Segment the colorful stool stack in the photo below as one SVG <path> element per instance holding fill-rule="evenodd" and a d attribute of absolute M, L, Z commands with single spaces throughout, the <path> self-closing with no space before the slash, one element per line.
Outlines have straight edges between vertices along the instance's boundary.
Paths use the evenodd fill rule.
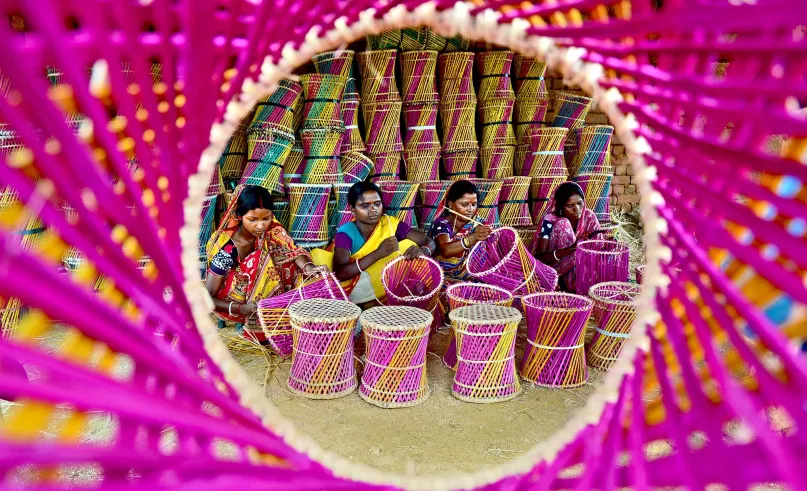
<path fill-rule="evenodd" d="M 368 157 L 374 162 L 374 169 L 371 177 L 375 180 L 394 180 L 400 178 L 400 158 L 403 148 L 400 129 L 402 103 L 395 76 L 395 66 L 398 52 L 394 49 L 367 51 L 356 54 L 362 81 L 361 88 L 361 108 L 365 129 L 365 141 Z"/>
<path fill-rule="evenodd" d="M 527 344 L 520 366 L 521 377 L 542 386 L 565 388 L 577 387 L 585 384 L 588 378 L 584 343 L 586 327 L 594 302 L 587 297 L 559 292 L 548 292 L 529 295 L 522 299 L 522 306 L 527 319 Z"/>
<path fill-rule="evenodd" d="M 241 184 L 261 186 L 276 194 L 284 194 L 283 177 L 284 166 L 295 140 L 293 127 L 295 110 L 299 105 L 303 89 L 300 84 L 286 79 L 280 81 L 278 88 L 256 104 L 255 114 L 247 132 L 247 163 L 239 182 Z"/>
<path fill-rule="evenodd" d="M 440 154 L 441 147 L 436 128 L 439 100 L 435 76 L 438 52 L 434 51 L 408 51 L 400 54 L 403 78 L 403 116 L 405 128 L 403 159 L 407 180 L 416 182 L 438 179 Z"/>
<path fill-rule="evenodd" d="M 480 81 L 478 95 L 478 109 L 482 130 L 482 137 L 480 149 L 481 177 L 489 179 L 501 179 L 512 176 L 516 139 L 512 124 L 515 96 L 510 80 L 513 57 L 513 51 L 489 51 L 480 53 L 476 57 L 477 73 Z"/>
<path fill-rule="evenodd" d="M 321 299 L 311 299 L 297 302 L 288 307 L 292 330 L 293 342 L 292 364 L 287 384 L 291 391 L 300 396 L 313 399 L 332 399 L 344 396 L 355 390 L 358 384 L 353 359 L 353 338 L 356 322 L 362 310 L 353 303 L 341 300 Z"/>
<path fill-rule="evenodd" d="M 522 316 L 515 308 L 496 305 L 474 304 L 451 311 L 449 317 L 457 340 L 457 364 L 452 391 L 452 395 L 462 401 L 477 403 L 489 403 L 506 401 L 516 397 L 521 390 L 515 364 L 515 336 Z"/>
<path fill-rule="evenodd" d="M 332 186 L 328 184 L 289 184 L 288 188 L 290 213 L 291 217 L 288 231 L 295 243 L 302 247 L 319 247 L 327 244 L 329 237 L 329 199 Z"/>
<path fill-rule="evenodd" d="M 529 226 L 533 224 L 533 219 L 531 213 L 530 206 L 531 178 L 522 176 L 513 176 L 503 180 L 502 185 L 502 189 L 498 206 L 500 223 L 504 226 L 517 227 Z"/>
<path fill-rule="evenodd" d="M 641 291 L 641 287 L 632 283 L 620 282 L 604 282 L 591 287 L 588 294 L 594 301 L 592 316 L 595 324 L 594 333 L 586 346 L 586 359 L 589 366 L 601 370 L 607 371 L 616 361 L 624 343 L 629 336 L 636 313 L 636 301 Z"/>
<path fill-rule="evenodd" d="M 417 223 L 415 211 L 415 203 L 417 198 L 419 185 L 417 182 L 397 181 L 380 181 L 378 184 L 382 192 L 382 197 L 384 208 L 384 213 L 394 217 L 413 228 L 417 228 Z"/>
<path fill-rule="evenodd" d="M 341 103 L 347 81 L 347 76 L 314 73 L 301 75 L 304 96 L 303 117 L 300 134 L 304 155 L 304 170 L 301 180 L 302 184 L 330 184 L 342 182 L 342 171 L 339 157 L 341 153 L 343 136 L 345 127 L 342 117 Z"/>
<path fill-rule="evenodd" d="M 533 131 L 543 126 L 549 102 L 549 96 L 545 81 L 546 63 L 516 53 L 513 64 L 515 101 L 515 109 L 514 124 L 517 143 L 521 144 L 524 137 Z"/>
<path fill-rule="evenodd" d="M 614 131 L 613 127 L 606 125 L 594 125 L 581 127 L 573 131 L 573 143 L 566 147 L 574 146 L 573 158 L 567 158 L 569 176 L 583 188 L 587 207 L 593 210 L 599 221 L 610 221 L 610 198 L 613 169 L 611 165 L 610 144 Z"/>
<path fill-rule="evenodd" d="M 439 108 L 442 124 L 442 158 L 444 177 L 449 180 L 459 180 L 475 177 L 479 151 L 479 144 L 477 139 L 475 118 L 477 106 L 477 97 L 473 83 L 473 75 L 474 53 L 466 52 L 452 52 L 439 55 L 438 63 L 440 86 L 440 104 Z"/>
<path fill-rule="evenodd" d="M 580 295 L 588 295 L 591 286 L 599 283 L 613 281 L 626 282 L 629 277 L 629 247 L 624 244 L 608 240 L 586 240 L 578 243 L 575 259 L 575 278 L 576 292 Z"/>
<path fill-rule="evenodd" d="M 299 287 L 288 292 L 263 299 L 259 301 L 257 314 L 260 325 L 270 346 L 276 354 L 282 357 L 289 357 L 292 353 L 292 339 L 291 318 L 289 312 L 290 305 L 302 300 L 318 298 L 341 300 L 347 301 L 347 296 L 342 288 L 340 283 L 332 273 L 325 273 L 308 280 Z"/>
<path fill-rule="evenodd" d="M 219 177 L 224 187 L 223 192 L 235 190 L 246 166 L 247 154 L 247 134 L 250 124 L 254 118 L 254 112 L 250 112 L 247 116 L 242 119 L 233 134 L 228 141 L 222 154 L 219 160 L 218 167 Z"/>
<path fill-rule="evenodd" d="M 426 366 L 427 348 L 432 317 L 430 313 L 418 308 L 402 306 L 382 306 L 369 309 L 361 314 L 360 321 L 366 341 L 366 358 L 359 391 L 361 398 L 371 404 L 384 408 L 395 408 L 415 406 L 425 401 L 430 395 Z"/>
<path fill-rule="evenodd" d="M 499 203 L 503 185 L 501 180 L 497 180 L 477 179 L 468 179 L 476 186 L 479 192 L 477 215 L 477 219 L 489 225 L 496 226 L 500 225 L 499 208 Z"/>
<path fill-rule="evenodd" d="M 448 310 L 452 311 L 465 306 L 475 304 L 486 304 L 510 307 L 513 302 L 513 295 L 508 291 L 497 286 L 480 283 L 464 282 L 459 282 L 448 286 L 445 293 L 448 300 Z M 456 369 L 457 358 L 456 345 L 456 338 L 452 328 L 449 332 L 450 338 L 443 357 L 443 360 L 447 367 L 452 369 Z"/>
<path fill-rule="evenodd" d="M 445 194 L 453 181 L 427 181 L 421 183 L 419 189 L 420 195 L 419 218 L 419 222 L 424 233 L 429 234 L 435 219 L 440 216 L 444 209 L 443 203 Z"/>

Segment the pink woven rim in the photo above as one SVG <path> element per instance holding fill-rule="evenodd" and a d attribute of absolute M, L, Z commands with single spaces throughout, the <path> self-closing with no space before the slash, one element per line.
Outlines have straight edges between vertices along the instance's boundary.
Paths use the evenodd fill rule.
<path fill-rule="evenodd" d="M 594 307 L 594 302 L 591 298 L 580 295 L 562 292 L 538 292 L 521 297 L 522 306 L 539 309 L 546 311 L 565 312 L 581 312 L 586 310 L 590 310 Z M 543 304 L 542 301 L 546 299 L 556 298 L 565 297 L 584 302 L 584 305 L 577 307 L 560 307 Z"/>
<path fill-rule="evenodd" d="M 518 233 L 513 227 L 504 226 L 493 230 L 490 236 L 484 241 L 475 243 L 469 254 L 469 257 L 466 261 L 466 269 L 469 274 L 479 277 L 489 274 L 495 271 L 501 264 L 510 259 L 518 248 L 515 239 L 519 237 Z M 474 272 L 469 269 L 469 265 L 471 265 L 470 257 L 474 255 L 481 245 L 495 237 L 497 241 L 502 231 L 508 231 L 514 235 L 512 246 L 499 263 L 486 270 Z"/>
<path fill-rule="evenodd" d="M 588 240 L 580 242 L 577 247 L 578 251 L 583 251 L 587 253 L 598 254 L 622 254 L 631 252 L 626 244 L 610 240 L 601 240 Z M 599 249 L 595 246 L 602 246 Z"/>
<path fill-rule="evenodd" d="M 636 305 L 636 300 L 642 291 L 641 285 L 625 282 L 612 281 L 595 284 L 589 290 L 588 294 L 595 302 L 616 305 Z M 613 297 L 613 295 L 628 295 L 632 297 L 630 301 L 624 300 L 619 300 Z M 613 293 L 607 290 L 614 287 L 621 290 Z"/>
<path fill-rule="evenodd" d="M 424 295 L 418 296 L 411 296 L 401 297 L 391 292 L 386 279 L 388 270 L 394 265 L 403 260 L 408 260 L 404 256 L 400 256 L 386 265 L 382 271 L 381 278 L 382 285 L 387 295 L 403 302 L 416 302 L 422 300 L 428 300 L 438 294 L 444 282 L 444 273 L 442 267 L 432 258 L 425 256 L 420 256 L 413 260 L 426 260 L 430 267 L 438 272 L 440 280 L 435 289 Z"/>
<path fill-rule="evenodd" d="M 452 299 L 459 300 L 468 300 L 467 298 L 458 296 L 453 291 L 463 287 L 468 287 L 481 288 L 496 291 L 505 295 L 505 298 L 497 299 L 494 301 L 499 302 L 508 300 L 512 300 L 515 298 L 513 294 L 501 287 L 494 285 L 484 283 L 464 282 L 457 283 L 453 283 L 446 288 L 446 296 Z M 476 303 L 493 303 L 491 302 L 472 300 Z"/>

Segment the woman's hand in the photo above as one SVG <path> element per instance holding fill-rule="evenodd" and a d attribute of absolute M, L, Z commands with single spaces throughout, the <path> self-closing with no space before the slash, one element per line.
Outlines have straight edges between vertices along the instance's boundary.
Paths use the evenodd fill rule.
<path fill-rule="evenodd" d="M 377 250 L 378 258 L 383 258 L 388 256 L 399 250 L 399 246 L 397 238 L 393 236 L 383 240 Z"/>
<path fill-rule="evenodd" d="M 479 225 L 474 229 L 472 233 L 468 235 L 468 245 L 472 246 L 479 242 L 486 240 L 490 235 L 492 231 L 492 227 L 485 225 Z"/>
<path fill-rule="evenodd" d="M 326 273 L 329 271 L 327 267 L 323 265 L 316 265 L 312 263 L 307 263 L 305 266 L 303 271 L 307 274 L 311 274 Z"/>
<path fill-rule="evenodd" d="M 411 260 L 423 255 L 423 251 L 420 247 L 416 245 L 412 245 L 403 254 L 406 259 Z"/>
<path fill-rule="evenodd" d="M 559 258 L 564 258 L 566 257 L 574 254 L 577 246 L 575 242 L 572 246 L 565 248 L 556 251 L 556 256 Z"/>
<path fill-rule="evenodd" d="M 243 315 L 248 317 L 256 313 L 258 308 L 257 304 L 254 302 L 249 302 L 245 304 L 240 304 L 238 308 L 238 312 Z"/>

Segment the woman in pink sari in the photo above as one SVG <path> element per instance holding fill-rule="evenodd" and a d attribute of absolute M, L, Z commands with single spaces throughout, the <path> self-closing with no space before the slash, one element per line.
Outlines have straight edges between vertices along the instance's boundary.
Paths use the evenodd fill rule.
<path fill-rule="evenodd" d="M 536 232 L 529 249 L 539 261 L 551 266 L 557 271 L 559 276 L 558 285 L 560 290 L 575 293 L 575 254 L 578 241 L 587 239 L 600 231 L 600 225 L 595 215 L 591 210 L 586 208 L 583 191 L 577 183 L 571 182 L 565 182 L 556 189 L 552 210 L 544 216 L 540 229 Z"/>

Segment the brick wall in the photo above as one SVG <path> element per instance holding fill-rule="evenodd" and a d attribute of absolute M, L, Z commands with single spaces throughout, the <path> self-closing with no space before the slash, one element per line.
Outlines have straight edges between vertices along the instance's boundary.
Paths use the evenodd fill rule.
<path fill-rule="evenodd" d="M 631 170 L 628 163 L 624 145 L 623 146 L 615 135 L 611 143 L 611 154 L 614 173 L 611 190 L 611 211 L 631 212 L 639 203 L 639 197 Z M 548 73 L 547 78 L 547 87 L 550 92 L 558 90 L 586 95 L 579 87 L 567 87 L 558 74 Z M 606 115 L 595 107 L 588 112 L 585 124 L 610 124 Z M 550 97 L 550 104 L 546 120 L 551 121 L 554 116 L 554 102 Z"/>

